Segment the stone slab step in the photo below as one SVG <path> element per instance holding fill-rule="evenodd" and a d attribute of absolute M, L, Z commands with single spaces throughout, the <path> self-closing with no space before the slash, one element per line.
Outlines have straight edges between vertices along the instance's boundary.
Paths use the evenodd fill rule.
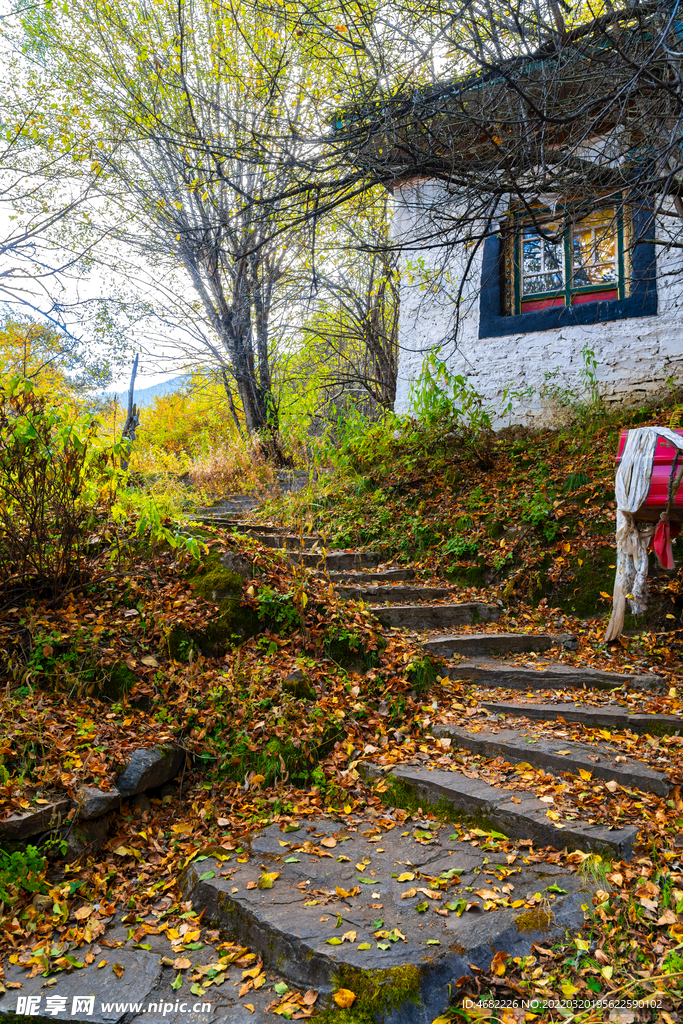
<path fill-rule="evenodd" d="M 480 823 L 486 822 L 494 829 L 512 838 L 531 839 L 536 846 L 575 849 L 626 859 L 631 858 L 639 829 L 631 825 L 614 829 L 581 821 L 562 822 L 562 828 L 558 828 L 547 816 L 549 806 L 528 792 L 499 789 L 482 781 L 469 778 L 455 771 L 401 765 L 393 768 L 386 776 L 392 777 L 412 791 L 422 804 L 446 802 L 461 814 Z"/>
<path fill-rule="evenodd" d="M 13 814 L 0 823 L 0 841 L 20 841 L 38 835 L 50 829 L 57 828 L 66 817 L 73 805 L 69 798 L 63 798 L 54 800 L 44 806 L 32 808 L 28 810 Z"/>
<path fill-rule="evenodd" d="M 397 581 L 403 581 L 413 579 L 415 575 L 414 570 L 407 568 L 389 568 L 382 570 L 363 572 L 346 571 L 332 572 L 325 574 L 332 582 L 354 584 L 358 585 Z"/>
<path fill-rule="evenodd" d="M 629 713 L 627 708 L 617 705 L 590 706 L 573 703 L 543 704 L 532 704 L 508 702 L 482 701 L 482 705 L 489 710 L 506 715 L 523 716 L 533 720 L 554 720 L 561 718 L 568 722 L 580 723 L 588 727 L 605 727 L 615 730 L 628 730 L 640 734 L 658 735 L 679 733 L 683 732 L 683 717 L 671 715 L 640 713 Z"/>
<path fill-rule="evenodd" d="M 291 528 L 282 527 L 263 524 L 254 524 L 232 519 L 221 519 L 221 527 L 228 529 L 233 529 L 241 533 L 254 536 L 269 535 L 275 535 L 291 533 Z"/>
<path fill-rule="evenodd" d="M 286 548 L 291 550 L 310 549 L 315 547 L 322 548 L 325 542 L 320 538 L 316 536 L 305 535 L 301 537 L 298 535 L 272 534 L 256 534 L 255 537 L 265 546 L 276 548 Z"/>
<path fill-rule="evenodd" d="M 439 600 L 454 596 L 454 591 L 449 588 L 406 586 L 356 585 L 358 586 L 344 585 L 336 587 L 337 592 L 342 596 L 370 602 L 405 602 L 423 600 Z"/>
<path fill-rule="evenodd" d="M 515 763 L 524 762 L 556 773 L 569 772 L 578 773 L 579 769 L 590 771 L 594 778 L 616 781 L 620 786 L 637 789 L 667 797 L 672 787 L 666 772 L 656 770 L 637 760 L 615 761 L 620 750 L 603 745 L 590 745 L 558 738 L 529 736 L 518 730 L 502 729 L 497 732 L 486 730 L 472 733 L 453 724 L 444 723 L 433 726 L 432 732 L 435 737 L 450 737 L 457 747 L 488 757 L 502 757 L 507 761 Z"/>
<path fill-rule="evenodd" d="M 286 833 L 273 824 L 251 840 L 248 863 L 224 863 L 211 859 L 191 864 L 180 878 L 181 887 L 197 912 L 205 911 L 203 920 L 224 927 L 232 938 L 261 954 L 267 967 L 272 963 L 294 989 L 319 989 L 322 1001 L 332 990 L 335 976 L 345 971 L 383 971 L 416 966 L 414 1000 L 377 1014 L 387 1024 L 429 1024 L 448 1008 L 448 982 L 470 972 L 470 964 L 488 971 L 493 950 L 502 949 L 513 957 L 529 953 L 533 942 L 544 942 L 542 932 L 559 934 L 583 926 L 581 903 L 589 903 L 594 886 L 586 887 L 579 873 L 554 864 L 524 864 L 520 857 L 508 880 L 515 888 L 500 906 L 489 911 L 437 914 L 447 903 L 463 899 L 480 907 L 485 900 L 472 890 L 500 882 L 487 859 L 494 856 L 450 837 L 451 826 L 430 822 L 429 840 L 416 841 L 417 824 L 405 835 L 403 827 L 382 833 L 365 823 L 352 833 L 330 819 L 309 819 L 298 833 Z M 450 883 L 438 900 L 429 888 L 429 880 L 451 870 Z M 552 914 L 538 915 L 538 891 L 548 899 Z M 276 875 L 271 888 L 255 887 L 263 871 Z M 530 909 L 536 911 L 539 931 L 527 931 Z M 346 935 L 346 941 L 330 944 L 328 940 Z M 554 885 L 567 893 L 547 891 Z M 400 882 L 397 877 L 406 871 L 409 877 Z M 373 831 L 380 841 L 369 842 Z M 361 872 L 354 865 L 365 861 Z"/>
<path fill-rule="evenodd" d="M 454 653 L 471 657 L 489 654 L 505 654 L 547 651 L 558 641 L 550 634 L 523 634 L 509 633 L 491 634 L 483 633 L 471 634 L 450 634 L 431 638 L 423 643 L 424 650 L 440 656 L 451 657 Z"/>
<path fill-rule="evenodd" d="M 450 678 L 473 680 L 483 685 L 523 690 L 573 688 L 589 688 L 608 690 L 626 686 L 642 690 L 658 690 L 664 681 L 655 674 L 627 675 L 595 669 L 558 664 L 539 669 L 482 660 L 461 663 L 449 669 Z"/>
<path fill-rule="evenodd" d="M 390 627 L 398 627 L 418 629 L 427 629 L 468 624 L 480 621 L 497 621 L 501 611 L 496 605 L 488 605 L 478 601 L 458 604 L 442 605 L 414 605 L 372 606 L 370 610 L 383 625 Z"/>
<path fill-rule="evenodd" d="M 320 568 L 324 567 L 330 570 L 338 571 L 346 569 L 373 567 L 379 564 L 380 556 L 377 552 L 344 551 L 328 550 L 326 554 L 307 551 L 302 552 L 296 551 L 289 552 L 288 557 L 290 562 L 294 564 L 302 564 L 306 566 Z"/>

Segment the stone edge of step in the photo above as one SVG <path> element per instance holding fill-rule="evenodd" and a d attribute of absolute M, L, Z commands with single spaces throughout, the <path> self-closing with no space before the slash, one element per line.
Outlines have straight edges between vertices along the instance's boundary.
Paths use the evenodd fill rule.
<path fill-rule="evenodd" d="M 469 779 L 460 773 L 434 769 L 413 768 L 405 765 L 393 766 L 384 771 L 370 762 L 361 762 L 357 767 L 362 777 L 373 778 L 392 778 L 414 790 L 423 803 L 438 804 L 445 799 L 463 819 L 486 824 L 512 839 L 532 839 L 535 844 L 562 849 L 566 846 L 588 852 L 628 859 L 632 856 L 638 833 L 636 825 L 615 830 L 578 821 L 559 829 L 546 817 L 548 806 L 525 791 L 500 790 L 482 781 Z M 519 805 L 505 803 L 513 797 L 520 800 Z"/>
<path fill-rule="evenodd" d="M 531 742 L 523 747 L 511 745 L 494 733 L 469 733 L 458 726 L 441 723 L 432 727 L 432 735 L 438 738 L 447 737 L 457 741 L 457 746 L 475 753 L 481 753 L 493 757 L 501 756 L 512 762 L 528 762 L 556 773 L 577 772 L 579 768 L 589 768 L 593 776 L 608 781 L 613 780 L 628 788 L 636 788 L 644 792 L 650 792 L 662 797 L 667 797 L 673 786 L 666 772 L 651 768 L 641 762 L 630 760 L 623 764 L 611 764 L 611 759 L 618 753 L 601 746 L 594 747 L 571 740 L 557 740 L 557 745 L 567 748 L 571 753 L 567 757 L 539 748 Z M 610 759 L 610 763 L 588 762 L 587 754 L 596 754 Z M 518 733 L 520 743 L 525 737 Z"/>
<path fill-rule="evenodd" d="M 648 722 L 656 727 L 651 735 L 683 733 L 683 717 L 653 713 L 631 713 L 619 706 L 587 705 L 583 708 L 575 705 L 529 704 L 520 704 L 491 701 L 480 701 L 483 707 L 495 713 L 528 718 L 535 721 L 544 721 L 562 717 L 565 721 L 591 725 L 586 721 L 589 717 L 593 718 L 598 727 L 620 725 L 636 733 L 647 732 Z M 536 714 L 527 714 L 528 711 L 536 711 Z"/>

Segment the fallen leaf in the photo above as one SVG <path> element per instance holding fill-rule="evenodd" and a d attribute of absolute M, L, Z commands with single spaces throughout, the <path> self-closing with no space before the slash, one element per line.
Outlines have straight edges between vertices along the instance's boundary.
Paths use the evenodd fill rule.
<path fill-rule="evenodd" d="M 356 998 L 355 992 L 343 988 L 338 990 L 338 992 L 333 995 L 333 999 L 339 1008 L 344 1009 L 351 1007 Z"/>

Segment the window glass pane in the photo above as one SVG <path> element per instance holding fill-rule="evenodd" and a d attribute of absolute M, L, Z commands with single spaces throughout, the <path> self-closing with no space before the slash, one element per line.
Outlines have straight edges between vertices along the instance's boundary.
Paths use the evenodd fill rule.
<path fill-rule="evenodd" d="M 572 231 L 572 249 L 573 271 L 572 286 L 577 287 L 599 284 L 616 283 L 618 278 L 617 261 L 617 228 L 615 211 L 611 208 L 595 212 L 575 225 Z"/>
<path fill-rule="evenodd" d="M 526 295 L 561 290 L 564 286 L 564 244 L 562 240 L 550 240 L 541 236 L 532 226 L 523 229 L 522 238 L 522 293 Z M 543 225 L 545 233 L 553 233 L 559 230 L 559 224 Z"/>

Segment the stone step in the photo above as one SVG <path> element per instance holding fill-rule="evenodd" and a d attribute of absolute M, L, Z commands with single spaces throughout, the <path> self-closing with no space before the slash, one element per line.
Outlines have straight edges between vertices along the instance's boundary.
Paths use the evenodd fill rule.
<path fill-rule="evenodd" d="M 531 839 L 536 846 L 575 849 L 626 859 L 631 858 L 639 829 L 632 824 L 618 829 L 577 820 L 560 822 L 561 828 L 546 816 L 550 806 L 528 792 L 500 789 L 479 780 L 471 779 L 457 771 L 400 765 L 385 774 L 387 778 L 392 778 L 415 795 L 422 805 L 446 803 L 480 825 L 484 824 L 512 838 Z M 373 764 L 368 774 L 379 774 Z M 358 765 L 359 773 L 364 766 Z"/>
<path fill-rule="evenodd" d="M 579 769 L 589 770 L 595 779 L 614 780 L 622 787 L 633 788 L 667 797 L 672 787 L 666 772 L 656 770 L 637 760 L 615 761 L 621 751 L 603 744 L 595 746 L 552 737 L 530 736 L 519 730 L 502 729 L 497 732 L 486 730 L 471 732 L 449 723 L 441 723 L 432 727 L 432 734 L 437 737 L 450 737 L 457 747 L 488 757 L 503 757 L 506 761 L 515 763 L 524 762 L 557 773 L 567 772 L 578 773 Z"/>
<path fill-rule="evenodd" d="M 353 584 L 359 585 L 386 582 L 412 580 L 415 575 L 414 569 L 398 567 L 396 568 L 387 568 L 383 570 L 360 572 L 349 571 L 331 572 L 323 574 L 333 582 Z"/>
<path fill-rule="evenodd" d="M 321 550 L 325 545 L 324 540 L 317 536 L 306 536 L 279 534 L 272 535 L 254 535 L 262 545 L 275 548 L 285 548 L 290 550 L 311 549 L 316 547 Z"/>
<path fill-rule="evenodd" d="M 440 605 L 414 605 L 372 606 L 370 610 L 383 625 L 390 627 L 399 627 L 417 629 L 428 629 L 468 624 L 481 621 L 496 621 L 501 613 L 497 606 L 476 602 L 458 604 Z"/>
<path fill-rule="evenodd" d="M 481 908 L 486 898 L 473 890 L 501 883 L 492 863 L 496 856 L 450 836 L 453 827 L 439 822 L 383 831 L 372 823 L 361 823 L 350 833 L 342 823 L 313 817 L 296 833 L 273 824 L 250 839 L 248 863 L 207 859 L 189 865 L 180 878 L 181 889 L 205 922 L 225 929 L 232 939 L 260 954 L 267 968 L 272 963 L 293 989 L 319 989 L 322 1003 L 335 986 L 335 977 L 351 978 L 380 971 L 389 979 L 393 970 L 415 980 L 401 1005 L 383 1005 L 381 985 L 377 994 L 377 1018 L 388 1024 L 429 1024 L 449 1008 L 448 982 L 470 972 L 470 965 L 488 972 L 493 950 L 502 949 L 513 957 L 528 954 L 534 941 L 549 946 L 554 936 L 583 926 L 582 903 L 589 903 L 597 887 L 563 865 L 525 863 L 520 856 L 506 881 L 515 887 L 487 912 L 462 912 L 467 904 Z M 257 888 L 263 872 L 269 873 L 272 888 Z M 429 882 L 439 877 L 443 889 L 430 889 Z M 505 864 L 505 854 L 499 854 L 498 863 Z"/>
<path fill-rule="evenodd" d="M 535 652 L 546 651 L 557 643 L 557 638 L 547 634 L 489 633 L 450 634 L 431 638 L 423 643 L 424 649 L 436 655 L 447 657 L 457 654 L 473 657 L 478 655 Z"/>
<path fill-rule="evenodd" d="M 327 550 L 326 554 L 308 551 L 300 552 L 290 551 L 288 555 L 289 561 L 293 564 L 301 564 L 308 567 L 323 568 L 336 571 L 355 568 L 372 568 L 380 563 L 380 554 L 370 551 L 349 551 Z"/>
<path fill-rule="evenodd" d="M 438 600 L 454 596 L 454 591 L 448 588 L 409 586 L 400 586 L 362 585 L 357 586 L 345 585 L 336 587 L 337 592 L 344 597 L 371 602 L 381 602 L 386 603 L 425 600 Z"/>
<path fill-rule="evenodd" d="M 649 673 L 641 675 L 627 675 L 590 668 L 558 664 L 554 664 L 542 669 L 535 669 L 522 666 L 480 660 L 461 663 L 449 669 L 450 678 L 472 680 L 482 685 L 526 690 L 543 689 L 588 688 L 608 690 L 626 686 L 642 690 L 655 690 L 660 688 L 663 682 L 661 677 Z"/>
<path fill-rule="evenodd" d="M 252 524 L 245 521 L 241 521 L 232 517 L 227 517 L 218 513 L 205 513 L 198 517 L 203 522 L 211 524 L 227 530 L 232 530 L 248 536 L 260 537 L 264 535 L 276 535 L 285 534 L 292 531 L 287 529 L 268 525 Z"/>
<path fill-rule="evenodd" d="M 637 713 L 630 713 L 627 708 L 617 705 L 590 706 L 573 703 L 543 704 L 532 704 L 508 702 L 480 701 L 483 707 L 500 714 L 526 717 L 533 720 L 555 720 L 560 718 L 567 722 L 579 723 L 587 727 L 606 727 L 616 731 L 627 730 L 640 734 L 657 735 L 683 733 L 683 717 L 672 715 Z"/>

